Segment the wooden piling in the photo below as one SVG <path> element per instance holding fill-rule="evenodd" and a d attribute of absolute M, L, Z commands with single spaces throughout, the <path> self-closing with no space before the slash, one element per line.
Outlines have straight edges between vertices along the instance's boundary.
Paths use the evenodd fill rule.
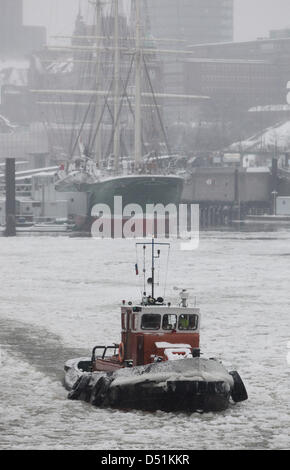
<path fill-rule="evenodd" d="M 16 236 L 16 195 L 15 172 L 15 158 L 7 158 L 6 161 L 5 185 L 6 187 L 6 228 L 4 234 L 7 237 L 11 237 Z"/>

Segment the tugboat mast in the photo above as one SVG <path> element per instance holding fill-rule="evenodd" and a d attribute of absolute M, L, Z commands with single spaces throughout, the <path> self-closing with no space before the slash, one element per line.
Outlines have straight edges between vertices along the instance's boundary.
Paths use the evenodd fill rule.
<path fill-rule="evenodd" d="M 151 270 L 152 276 L 150 282 L 151 280 L 152 290 L 151 295 L 154 300 L 155 290 L 155 259 L 159 259 L 160 257 L 160 250 L 157 251 L 157 255 L 155 255 L 155 246 L 166 246 L 170 247 L 170 243 L 156 243 L 154 238 L 153 237 L 151 242 L 143 243 L 136 243 L 136 247 L 142 245 L 145 250 L 147 244 L 151 246 L 151 255 L 152 259 L 151 264 Z"/>
<path fill-rule="evenodd" d="M 155 261 L 154 244 L 154 237 L 152 240 L 152 298 L 154 298 L 154 297 L 155 291 L 154 293 L 155 285 L 154 287 L 155 281 Z"/>

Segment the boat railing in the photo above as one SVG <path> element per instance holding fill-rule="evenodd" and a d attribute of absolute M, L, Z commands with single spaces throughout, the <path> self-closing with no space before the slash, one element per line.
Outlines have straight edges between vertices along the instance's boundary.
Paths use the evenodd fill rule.
<path fill-rule="evenodd" d="M 91 360 L 93 365 L 97 357 L 103 360 L 106 358 L 106 355 L 108 351 L 114 350 L 114 354 L 112 355 L 116 355 L 119 348 L 119 345 L 115 344 L 116 345 L 108 346 L 96 346 L 93 348 Z M 103 352 L 99 355 L 96 354 L 98 350 Z"/>

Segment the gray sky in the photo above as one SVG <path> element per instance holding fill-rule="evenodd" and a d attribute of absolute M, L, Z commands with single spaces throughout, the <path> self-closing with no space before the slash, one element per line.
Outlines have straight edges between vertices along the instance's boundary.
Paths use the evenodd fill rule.
<path fill-rule="evenodd" d="M 235 0 L 235 40 L 241 41 L 254 39 L 257 37 L 263 37 L 267 36 L 270 29 L 276 29 L 283 28 L 290 25 L 290 0 Z M 24 0 L 26 8 L 24 20 L 26 24 L 41 24 L 47 26 L 49 35 L 56 34 L 66 34 L 71 32 L 74 21 L 78 8 L 79 0 Z"/>

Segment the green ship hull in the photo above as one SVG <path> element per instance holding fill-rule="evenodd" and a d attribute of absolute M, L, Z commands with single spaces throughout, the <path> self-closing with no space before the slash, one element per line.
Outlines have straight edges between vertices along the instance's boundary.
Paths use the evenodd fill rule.
<path fill-rule="evenodd" d="M 181 177 L 169 176 L 159 176 L 161 175 L 151 176 L 131 176 L 111 178 L 91 184 L 81 184 L 79 190 L 88 194 L 88 215 L 90 215 L 93 207 L 98 204 L 105 204 L 110 208 L 112 215 L 114 212 L 114 198 L 118 196 L 122 198 L 122 207 L 132 204 L 138 204 L 146 212 L 146 204 L 161 204 L 165 205 L 172 204 L 178 205 L 180 203 L 183 187 L 183 180 Z"/>

